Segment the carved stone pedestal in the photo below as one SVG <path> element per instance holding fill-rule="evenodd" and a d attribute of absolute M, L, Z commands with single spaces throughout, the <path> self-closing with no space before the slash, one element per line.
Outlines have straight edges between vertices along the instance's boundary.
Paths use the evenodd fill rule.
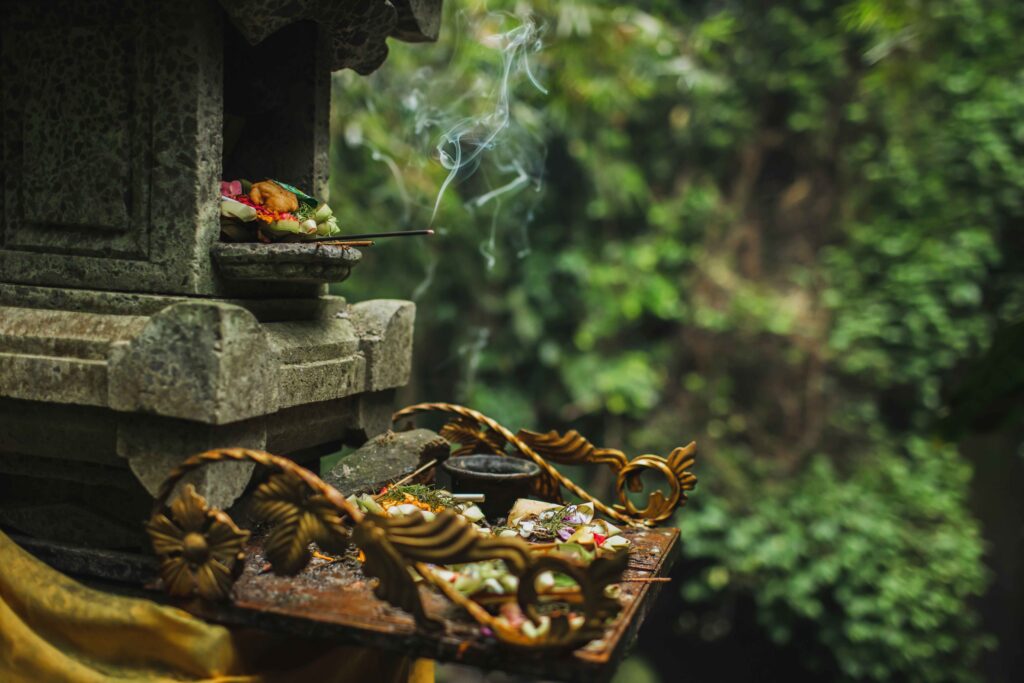
<path fill-rule="evenodd" d="M 389 427 L 393 390 L 408 381 L 415 308 L 410 302 L 379 300 L 349 306 L 341 297 L 323 296 L 313 300 L 273 301 L 198 300 L 0 285 L 0 524 L 20 532 L 63 541 L 110 547 L 130 547 L 141 541 L 141 523 L 160 481 L 186 456 L 215 447 L 240 446 L 263 449 L 311 461 L 345 443 L 357 444 Z M 197 487 L 216 505 L 226 507 L 247 487 L 252 465 L 228 464 L 203 472 Z M 78 310 L 38 307 L 47 302 L 65 303 L 72 296 Z M 37 307 L 12 306 L 21 300 Z"/>

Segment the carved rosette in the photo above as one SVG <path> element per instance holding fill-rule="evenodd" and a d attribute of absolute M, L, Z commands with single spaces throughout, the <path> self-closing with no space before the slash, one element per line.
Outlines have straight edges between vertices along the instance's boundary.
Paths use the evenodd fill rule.
<path fill-rule="evenodd" d="M 239 529 L 226 513 L 208 507 L 205 499 L 189 483 L 167 512 L 154 515 L 147 526 L 154 550 L 160 560 L 160 575 L 168 592 L 172 595 L 182 597 L 198 596 L 211 601 L 227 598 L 231 587 L 242 569 L 245 556 L 243 548 L 249 537 L 249 532 Z"/>
<path fill-rule="evenodd" d="M 349 68 L 366 75 L 378 68 L 388 56 L 387 38 L 391 36 L 414 42 L 435 40 L 438 34 L 442 0 L 221 0 L 221 5 L 232 23 L 251 44 L 257 44 L 285 26 L 301 21 L 312 21 L 322 26 L 329 46 L 331 70 Z"/>

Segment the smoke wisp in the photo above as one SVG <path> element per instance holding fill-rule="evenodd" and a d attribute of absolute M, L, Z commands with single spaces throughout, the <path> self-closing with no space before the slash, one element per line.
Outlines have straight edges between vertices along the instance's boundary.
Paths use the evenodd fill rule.
<path fill-rule="evenodd" d="M 457 225 L 459 230 L 475 229 L 485 267 L 490 271 L 501 257 L 503 231 L 508 225 L 513 257 L 521 258 L 530 252 L 526 230 L 542 187 L 545 149 L 535 129 L 541 117 L 524 97 L 547 94 L 534 62 L 543 45 L 544 28 L 529 13 L 481 12 L 479 8 L 459 10 L 449 21 L 438 46 L 393 46 L 389 62 L 367 80 L 345 73 L 336 75 L 336 85 L 343 93 L 340 102 L 359 92 L 358 107 L 337 108 L 335 122 L 347 147 L 367 150 L 369 159 L 386 167 L 391 190 L 376 192 L 389 202 L 406 227 L 434 227 L 442 237 Z M 437 256 L 432 251 L 421 284 L 415 288 L 414 299 L 423 295 L 432 284 Z"/>

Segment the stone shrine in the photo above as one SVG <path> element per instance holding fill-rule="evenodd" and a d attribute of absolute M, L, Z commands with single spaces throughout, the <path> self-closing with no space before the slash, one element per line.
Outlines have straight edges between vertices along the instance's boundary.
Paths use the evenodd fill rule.
<path fill-rule="evenodd" d="M 346 444 L 360 444 L 389 426 L 394 390 L 408 382 L 415 308 L 410 301 L 377 300 L 353 304 L 328 293 L 326 283 L 342 281 L 361 257 L 356 249 L 330 249 L 311 244 L 227 244 L 219 241 L 219 183 L 222 178 L 277 178 L 325 197 L 328 168 L 330 73 L 345 67 L 367 74 L 384 62 L 388 36 L 410 41 L 434 40 L 439 29 L 441 0 L 165 0 L 7 1 L 0 4 L 0 417 L 0 527 L 24 535 L 95 547 L 137 549 L 144 543 L 142 525 L 160 480 L 188 455 L 214 447 L 240 446 L 269 450 L 308 463 Z M 253 465 L 237 463 L 205 471 L 196 485 L 214 506 L 226 507 L 247 488 Z"/>

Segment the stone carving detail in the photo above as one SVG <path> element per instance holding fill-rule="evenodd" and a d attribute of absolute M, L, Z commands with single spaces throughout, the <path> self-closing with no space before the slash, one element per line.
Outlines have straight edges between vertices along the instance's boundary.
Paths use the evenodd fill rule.
<path fill-rule="evenodd" d="M 283 27 L 302 20 L 313 20 L 328 30 L 331 70 L 350 68 L 362 74 L 370 73 L 381 65 L 388 55 L 387 37 L 393 35 L 405 40 L 433 40 L 437 36 L 442 0 L 261 0 L 222 0 L 221 4 L 232 22 L 251 44 L 256 44 Z"/>
<path fill-rule="evenodd" d="M 24 31 L 17 21 L 5 23 L 2 38 L 4 52 L 2 85 L 4 161 L 4 243 L 9 248 L 39 248 L 67 253 L 117 255 L 137 258 L 146 257 L 145 223 L 148 215 L 148 140 L 141 132 L 148 128 L 149 110 L 145 73 L 151 58 L 145 42 L 145 27 L 129 9 L 118 3 L 93 3 L 99 11 L 92 15 L 50 8 L 44 28 Z M 63 49 L 53 50 L 53 38 L 59 34 Z"/>
<path fill-rule="evenodd" d="M 239 306 L 209 302 L 176 304 L 153 316 L 137 338 L 112 350 L 109 365 L 109 405 L 116 410 L 152 412 L 168 416 L 222 424 L 264 414 L 268 405 L 277 405 L 277 358 L 271 349 L 265 333 L 253 315 Z"/>
<path fill-rule="evenodd" d="M 0 3 L 0 249 L 0 276 L 5 281 L 39 285 L 174 294 L 215 294 L 218 289 L 207 253 L 197 254 L 196 246 L 214 241 L 219 233 L 216 181 L 220 174 L 219 149 L 222 130 L 223 25 L 218 7 L 206 0 L 150 3 L 143 0 L 29 1 Z"/>

